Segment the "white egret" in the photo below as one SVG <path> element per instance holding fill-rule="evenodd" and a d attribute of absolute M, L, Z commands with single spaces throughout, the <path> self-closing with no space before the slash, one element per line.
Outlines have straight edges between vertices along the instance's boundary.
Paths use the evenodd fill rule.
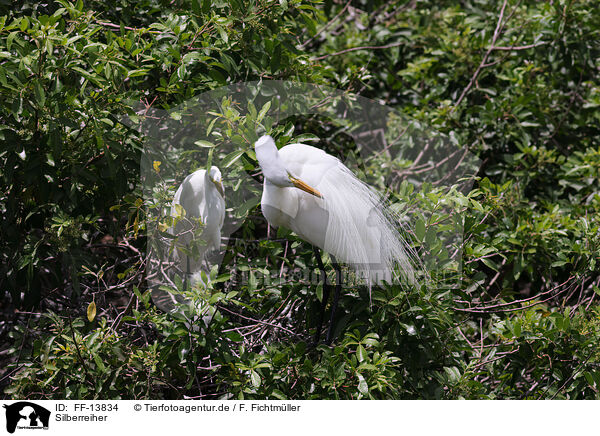
<path fill-rule="evenodd" d="M 220 248 L 221 236 L 225 213 L 224 190 L 220 171 L 215 165 L 208 172 L 203 168 L 187 176 L 177 190 L 172 203 L 171 216 L 183 215 L 178 221 L 175 227 L 170 230 L 173 235 L 177 236 L 175 254 L 180 269 L 184 274 L 184 283 L 194 285 L 203 282 L 201 276 L 202 270 L 208 274 L 210 268 L 207 258 L 207 254 Z M 157 290 L 153 294 L 153 299 L 159 308 L 167 311 L 173 308 L 175 301 L 174 296 L 163 291 Z M 203 227 L 200 235 L 194 231 L 198 226 L 198 222 Z"/>
<path fill-rule="evenodd" d="M 339 296 L 341 274 L 336 259 L 353 267 L 358 274 L 365 279 L 370 289 L 371 285 L 393 280 L 396 276 L 408 282 L 414 282 L 414 272 L 412 254 L 408 245 L 397 228 L 399 224 L 394 214 L 385 204 L 380 194 L 359 179 L 338 159 L 317 148 L 303 144 L 289 144 L 278 150 L 274 140 L 266 134 L 255 143 L 255 152 L 264 177 L 264 184 L 261 202 L 262 213 L 273 227 L 283 226 L 293 231 L 302 238 L 330 254 L 337 273 L 337 281 L 327 339 L 327 343 L 331 341 L 332 325 Z M 330 293 L 325 280 L 321 314 L 317 322 L 315 342 L 319 341 L 323 312 Z M 324 270 L 319 252 L 315 249 L 318 265 L 324 275 Z"/>

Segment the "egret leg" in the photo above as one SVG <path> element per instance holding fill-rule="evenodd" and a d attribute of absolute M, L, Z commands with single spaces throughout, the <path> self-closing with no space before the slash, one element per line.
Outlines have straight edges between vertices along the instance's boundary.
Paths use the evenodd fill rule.
<path fill-rule="evenodd" d="M 336 273 L 336 283 L 332 306 L 329 325 L 326 338 L 326 343 L 330 344 L 332 340 L 332 336 L 335 317 L 339 301 L 341 291 L 342 279 L 341 268 L 334 256 L 330 255 L 334 269 Z"/>
<path fill-rule="evenodd" d="M 327 277 L 324 265 L 323 264 L 320 253 L 317 247 L 313 246 L 314 255 L 317 261 L 317 264 L 323 278 L 323 293 L 321 305 L 321 309 L 318 316 L 317 323 L 317 327 L 314 340 L 315 345 L 319 343 L 321 333 L 324 314 L 327 302 L 329 298 L 330 291 L 330 287 L 327 281 Z"/>

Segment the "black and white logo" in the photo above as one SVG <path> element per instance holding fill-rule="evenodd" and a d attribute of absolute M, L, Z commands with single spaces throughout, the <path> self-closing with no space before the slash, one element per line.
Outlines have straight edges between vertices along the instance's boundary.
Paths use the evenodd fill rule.
<path fill-rule="evenodd" d="M 9 433 L 14 433 L 16 429 L 48 429 L 50 417 L 50 411 L 43 407 L 31 402 L 21 401 L 8 405 L 4 405 L 6 416 L 6 428 Z"/>

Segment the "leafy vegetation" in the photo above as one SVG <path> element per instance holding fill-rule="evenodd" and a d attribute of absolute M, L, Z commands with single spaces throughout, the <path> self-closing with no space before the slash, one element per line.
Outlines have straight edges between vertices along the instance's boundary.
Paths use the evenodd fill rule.
<path fill-rule="evenodd" d="M 17 7 L 0 4 L 0 290 L 3 295 L 0 350 L 4 396 L 14 398 L 270 398 L 274 399 L 443 398 L 600 398 L 600 82 L 600 12 L 593 1 L 470 1 L 213 1 L 113 0 L 106 2 L 60 1 L 48 3 L 21 2 Z M 415 287 L 394 285 L 370 290 L 363 286 L 348 286 L 341 295 L 333 345 L 310 343 L 323 291 L 321 282 L 305 272 L 316 270 L 312 247 L 287 230 L 268 230 L 255 198 L 229 214 L 238 226 L 229 241 L 222 263 L 205 289 L 188 289 L 179 281 L 170 290 L 184 293 L 189 303 L 173 313 L 161 313 L 152 302 L 148 272 L 172 219 L 164 213 L 177 186 L 189 172 L 211 161 L 221 167 L 229 200 L 242 192 L 260 193 L 260 179 L 251 146 L 262 128 L 274 136 L 280 146 L 295 139 L 309 141 L 356 165 L 359 175 L 389 194 L 390 201 L 411 217 L 410 237 L 432 276 Z M 150 114 L 169 114 L 170 122 L 185 122 L 189 101 L 227 85 L 270 80 L 305 82 L 339 89 L 341 99 L 357 94 L 392 108 L 416 126 L 427 126 L 478 157 L 481 164 L 468 192 L 428 183 L 415 185 L 410 177 L 421 169 L 417 157 L 364 159 L 357 151 L 350 127 L 315 114 L 275 118 L 278 96 L 264 95 L 252 105 L 238 106 L 229 98 L 212 99 L 214 109 L 196 126 L 203 136 L 149 148 L 132 101 Z M 461 241 L 446 237 L 460 231 Z"/>

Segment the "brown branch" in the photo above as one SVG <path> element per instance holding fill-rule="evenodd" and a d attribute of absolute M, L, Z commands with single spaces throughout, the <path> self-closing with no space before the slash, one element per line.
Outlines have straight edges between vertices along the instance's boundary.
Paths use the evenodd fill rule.
<path fill-rule="evenodd" d="M 117 332 L 122 322 L 124 315 L 129 312 L 130 309 L 132 308 L 133 304 L 137 297 L 136 296 L 133 292 L 126 308 L 120 313 L 118 314 L 113 323 L 110 329 L 116 332 Z"/>
<path fill-rule="evenodd" d="M 489 283 L 486 288 L 487 289 L 485 290 L 489 292 L 491 288 L 498 278 L 500 277 L 502 269 L 506 263 L 508 259 L 504 258 L 503 259 L 502 264 L 495 275 Z"/>
<path fill-rule="evenodd" d="M 123 26 L 112 23 L 95 20 L 96 23 L 106 27 L 117 29 L 121 30 L 121 26 L 124 29 L 128 30 L 137 31 L 143 31 L 151 33 L 160 33 L 160 31 L 153 31 L 148 29 L 142 28 L 136 28 L 127 26 Z"/>
<path fill-rule="evenodd" d="M 476 70 L 467 86 L 463 90 L 457 101 L 450 112 L 451 114 L 459 106 L 476 81 L 479 74 L 484 67 L 487 62 L 488 58 L 492 52 L 498 38 L 504 25 L 503 20 L 505 9 L 507 4 L 507 0 L 504 0 L 500 13 L 499 17 L 492 39 L 490 46 L 487 51 L 484 55 L 482 60 Z"/>
<path fill-rule="evenodd" d="M 502 309 L 490 310 L 486 308 L 480 308 L 468 309 L 453 307 L 452 309 L 456 311 L 471 313 L 477 313 L 481 314 L 488 313 L 513 312 L 529 309 L 530 308 L 546 302 L 554 298 L 568 290 L 570 288 L 566 288 L 552 295 L 546 299 L 534 302 L 534 303 L 525 306 L 514 308 Z M 523 301 L 525 300 L 519 300 L 514 302 L 501 304 L 496 306 L 503 306 L 508 304 L 512 304 Z M 531 298 L 536 298 L 540 296 L 536 295 L 537 296 Z M 531 299 L 525 299 L 530 300 Z"/>
<path fill-rule="evenodd" d="M 507 51 L 514 51 L 525 50 L 537 47 L 543 45 L 548 44 L 548 42 L 546 41 L 542 41 L 537 43 L 527 45 L 519 46 L 493 46 L 492 45 L 491 50 Z"/>
<path fill-rule="evenodd" d="M 516 349 L 505 353 L 503 355 L 481 362 L 478 364 L 474 365 L 471 369 L 475 369 L 485 365 L 501 359 L 507 356 L 508 355 L 516 353 L 520 349 L 517 347 Z"/>
<path fill-rule="evenodd" d="M 537 299 L 541 296 L 549 294 L 566 285 L 571 281 L 577 277 L 572 276 L 564 282 L 548 290 L 531 297 L 510 302 L 486 306 L 478 306 L 471 308 L 465 309 L 455 308 L 456 310 L 477 313 L 487 313 L 487 311 L 492 311 L 489 309 L 495 309 L 522 303 Z M 549 298 L 553 298 L 564 292 L 570 288 L 565 288 Z M 467 303 L 462 300 L 454 300 L 454 302 L 461 303 Z M 516 308 L 516 310 L 524 309 L 532 306 L 527 306 L 525 307 Z M 542 301 L 534 303 L 534 305 L 542 303 Z"/>
<path fill-rule="evenodd" d="M 244 316 L 221 305 L 218 306 L 219 310 L 223 310 L 235 316 L 237 316 L 243 319 L 265 325 L 280 329 L 285 331 L 293 336 L 295 335 L 295 333 L 288 329 L 282 326 L 274 324 L 253 318 Z"/>

